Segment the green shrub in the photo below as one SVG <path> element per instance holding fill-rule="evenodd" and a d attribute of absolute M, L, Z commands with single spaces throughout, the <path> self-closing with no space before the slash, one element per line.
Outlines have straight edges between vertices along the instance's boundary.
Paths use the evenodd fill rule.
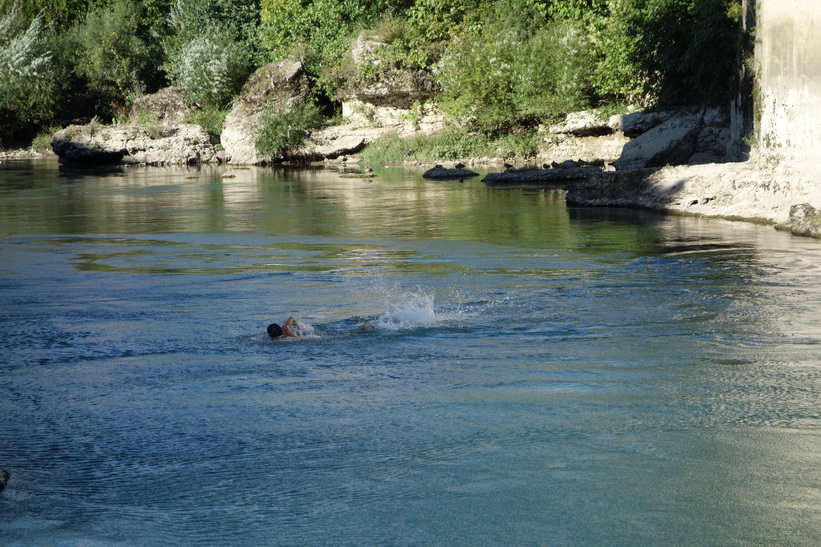
<path fill-rule="evenodd" d="M 534 156 L 543 138 L 535 132 L 521 132 L 494 138 L 486 134 L 466 132 L 462 129 L 453 127 L 432 135 L 419 134 L 404 138 L 394 133 L 385 134 L 367 146 L 360 155 L 365 162 L 377 165 L 399 163 L 410 161 L 428 162 L 433 161 L 448 161 L 483 157 L 500 158 L 526 158 Z"/>
<path fill-rule="evenodd" d="M 257 0 L 174 0 L 168 15 L 168 22 L 173 31 L 174 35 L 181 37 L 183 42 L 209 33 L 215 25 L 228 32 L 233 40 L 242 42 L 244 47 L 249 51 L 255 51 L 258 37 L 259 12 Z"/>
<path fill-rule="evenodd" d="M 351 39 L 358 28 L 367 27 L 383 15 L 391 11 L 392 0 L 260 0 L 260 44 L 265 60 L 277 61 L 287 58 L 298 58 L 304 63 L 306 71 L 314 84 L 314 93 L 318 96 L 332 97 L 336 94 L 335 81 L 327 76 L 327 69 L 342 62 L 349 50 Z"/>
<path fill-rule="evenodd" d="M 215 27 L 210 33 L 195 37 L 170 54 L 167 62 L 164 66 L 172 83 L 188 90 L 187 99 L 191 102 L 206 106 L 222 107 L 228 104 L 241 87 L 249 72 L 249 63 L 247 55 L 241 44 L 232 40 L 229 35 Z"/>
<path fill-rule="evenodd" d="M 188 123 L 193 123 L 201 126 L 207 132 L 213 135 L 220 135 L 223 127 L 225 118 L 228 114 L 228 110 L 212 107 L 205 108 L 191 111 L 186 117 L 184 121 Z"/>
<path fill-rule="evenodd" d="M 224 108 L 240 89 L 251 70 L 251 53 L 248 41 L 242 39 L 243 30 L 252 32 L 252 19 L 247 13 L 247 2 L 227 0 L 214 2 L 203 0 L 176 0 L 169 15 L 169 22 L 172 32 L 164 41 L 166 60 L 164 67 L 172 84 L 188 89 L 187 100 L 194 104 L 210 107 Z M 240 17 L 229 16 L 231 5 L 239 8 Z"/>
<path fill-rule="evenodd" d="M 323 119 L 317 107 L 309 102 L 301 105 L 291 105 L 283 108 L 271 107 L 262 113 L 258 128 L 255 143 L 258 152 L 265 156 L 276 159 L 282 159 L 288 153 L 298 148 L 307 139 L 310 130 L 321 126 Z"/>
<path fill-rule="evenodd" d="M 451 46 L 436 68 L 435 74 L 442 88 L 442 108 L 453 115 L 469 119 L 477 127 L 486 131 L 506 132 L 517 126 L 534 126 L 542 119 L 554 117 L 561 113 L 585 107 L 589 104 L 587 94 L 591 62 L 583 35 L 572 25 L 548 25 L 531 33 L 519 34 L 512 29 L 501 33 L 496 25 L 488 25 L 480 33 L 464 37 Z"/>
<path fill-rule="evenodd" d="M 50 143 L 54 133 L 60 129 L 60 126 L 52 125 L 40 130 L 34 138 L 32 142 L 31 148 L 40 153 L 45 153 L 53 151 Z"/>
<path fill-rule="evenodd" d="M 534 131 L 522 131 L 500 136 L 496 142 L 496 157 L 509 158 L 531 158 L 537 155 L 539 147 L 544 141 L 544 136 Z"/>

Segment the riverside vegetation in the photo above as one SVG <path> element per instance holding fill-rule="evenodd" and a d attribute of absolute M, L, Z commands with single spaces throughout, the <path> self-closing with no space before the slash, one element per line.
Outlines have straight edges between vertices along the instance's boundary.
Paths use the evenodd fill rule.
<path fill-rule="evenodd" d="M 725 103 L 736 93 L 745 42 L 738 24 L 741 7 L 737 0 L 33 0 L 0 0 L 0 147 L 28 145 L 37 135 L 76 120 L 96 119 L 108 124 L 123 119 L 136 98 L 170 85 L 182 87 L 194 111 L 190 121 L 203 123 L 214 133 L 246 79 L 258 66 L 285 59 L 301 60 L 311 84 L 311 109 L 267 111 L 256 143 L 276 154 L 298 145 L 303 131 L 320 123 L 319 112 L 327 124 L 339 116 L 339 104 L 356 87 L 407 74 L 430 83 L 429 97 L 453 121 L 441 134 L 404 139 L 387 136 L 370 148 L 382 159 L 443 159 L 482 155 L 491 147 L 513 155 L 528 155 L 536 144 L 535 129 L 569 111 L 590 108 L 613 112 L 627 104 L 657 107 Z M 355 63 L 351 50 L 360 37 L 380 43 L 372 63 Z"/>

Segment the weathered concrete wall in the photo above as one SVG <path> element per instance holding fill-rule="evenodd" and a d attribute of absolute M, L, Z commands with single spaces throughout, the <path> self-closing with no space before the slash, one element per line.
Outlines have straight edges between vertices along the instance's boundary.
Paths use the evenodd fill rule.
<path fill-rule="evenodd" d="M 756 61 L 760 68 L 760 120 L 758 130 L 760 153 L 766 157 L 788 160 L 796 159 L 821 160 L 821 0 L 760 0 L 757 11 L 756 40 Z"/>

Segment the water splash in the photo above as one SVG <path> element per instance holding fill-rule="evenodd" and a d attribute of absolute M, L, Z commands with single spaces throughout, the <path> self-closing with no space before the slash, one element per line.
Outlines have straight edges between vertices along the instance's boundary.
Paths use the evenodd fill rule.
<path fill-rule="evenodd" d="M 469 315 L 458 306 L 451 308 L 436 308 L 434 295 L 423 290 L 419 290 L 415 292 L 400 292 L 387 302 L 387 310 L 370 323 L 377 329 L 394 331 L 447 326 L 453 326 Z"/>
<path fill-rule="evenodd" d="M 294 324 L 295 329 L 300 339 L 301 338 L 320 338 L 314 326 L 310 324 L 297 319 Z"/>

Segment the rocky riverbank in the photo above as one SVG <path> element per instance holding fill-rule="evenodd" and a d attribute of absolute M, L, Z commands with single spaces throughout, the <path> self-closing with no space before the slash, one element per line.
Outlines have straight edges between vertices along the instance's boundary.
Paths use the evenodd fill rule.
<path fill-rule="evenodd" d="M 569 205 L 636 207 L 671 213 L 739 219 L 772 224 L 801 235 L 819 236 L 816 207 L 821 208 L 821 194 L 814 179 L 814 166 L 759 159 L 738 162 L 745 156 L 730 108 L 703 107 L 664 112 L 631 111 L 609 117 L 594 111 L 570 113 L 563 122 L 540 128 L 543 143 L 536 156 L 526 161 L 541 168 L 508 169 L 485 176 L 486 183 L 500 185 L 521 183 L 566 185 Z M 65 128 L 54 135 L 51 146 L 65 164 L 113 163 L 158 165 L 207 163 L 262 164 L 274 161 L 257 153 L 254 141 L 261 113 L 271 106 L 300 104 L 309 98 L 308 80 L 300 63 L 281 62 L 260 68 L 249 80 L 225 120 L 221 135 L 209 134 L 196 125 L 183 122 L 192 107 L 186 102 L 184 90 L 170 88 L 139 100 L 132 109 L 130 123 L 105 127 L 95 123 Z M 300 162 L 331 162 L 352 158 L 377 137 L 392 132 L 401 136 L 440 131 L 446 122 L 433 104 L 410 103 L 418 91 L 411 87 L 355 92 L 343 106 L 343 122 L 311 131 L 303 145 L 284 159 Z M 515 162 L 513 158 L 463 158 L 466 165 Z"/>
<path fill-rule="evenodd" d="M 802 165 L 797 163 L 770 165 L 763 161 L 754 159 L 746 162 L 682 166 L 627 172 L 602 173 L 570 184 L 567 189 L 567 203 L 576 206 L 609 206 L 641 208 L 661 212 L 740 220 L 763 223 L 804 236 L 821 237 L 821 212 L 816 209 L 821 203 L 821 191 L 812 165 Z"/>
<path fill-rule="evenodd" d="M 54 156 L 52 152 L 44 153 L 31 149 L 14 148 L 12 149 L 0 150 L 0 161 L 4 160 L 27 159 L 35 159 L 50 156 Z"/>

